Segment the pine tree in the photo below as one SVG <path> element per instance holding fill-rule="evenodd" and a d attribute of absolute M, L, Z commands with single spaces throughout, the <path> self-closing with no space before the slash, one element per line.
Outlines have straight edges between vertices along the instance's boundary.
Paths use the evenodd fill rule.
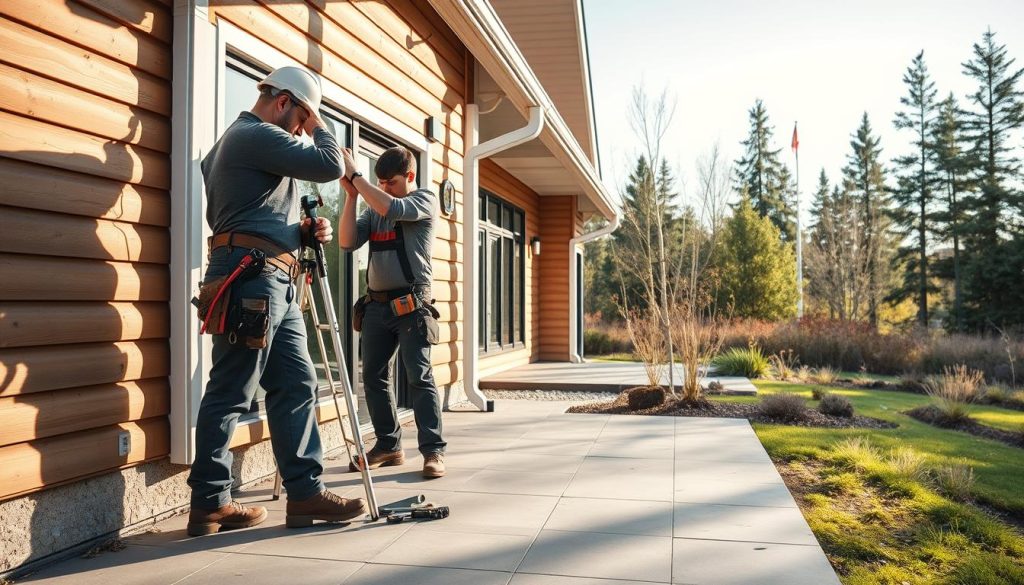
<path fill-rule="evenodd" d="M 867 282 L 864 296 L 867 306 L 867 318 L 873 327 L 877 327 L 879 306 L 889 285 L 891 260 L 896 243 L 890 231 L 888 191 L 885 182 L 885 172 L 881 162 L 880 139 L 874 134 L 866 111 L 860 124 L 850 143 L 852 151 L 843 170 L 844 188 L 858 202 L 860 209 L 859 227 L 862 232 L 859 236 L 866 265 Z"/>
<path fill-rule="evenodd" d="M 973 44 L 973 58 L 962 64 L 964 72 L 978 83 L 978 89 L 968 96 L 968 104 L 963 116 L 964 131 L 971 145 L 966 158 L 970 173 L 977 186 L 977 192 L 965 201 L 968 217 L 964 232 L 964 300 L 967 323 L 975 328 L 1024 322 L 1024 299 L 1021 287 L 1024 265 L 1024 227 L 1020 221 L 1024 206 L 1024 197 L 1010 185 L 1019 178 L 1020 163 L 1013 155 L 1012 135 L 1024 125 L 1024 96 L 1019 86 L 1024 69 L 1013 70 L 1014 59 L 1008 57 L 1005 45 L 996 45 L 994 32 L 988 30 L 980 43 Z"/>
<path fill-rule="evenodd" d="M 735 162 L 735 179 L 737 192 L 750 198 L 752 206 L 761 216 L 770 218 L 782 234 L 786 241 L 795 242 L 795 215 L 787 197 L 788 187 L 788 173 L 779 159 L 780 149 L 772 149 L 772 136 L 774 131 L 769 122 L 767 113 L 762 101 L 758 99 L 749 113 L 751 127 L 747 139 L 741 142 L 745 150 L 744 155 Z"/>
<path fill-rule="evenodd" d="M 929 283 L 929 238 L 934 232 L 935 199 L 939 180 L 935 168 L 935 151 L 931 142 L 933 127 L 936 122 L 937 110 L 935 85 L 930 78 L 922 51 L 915 57 L 903 76 L 908 92 L 900 101 L 905 109 L 896 113 L 894 125 L 899 130 L 909 130 L 912 134 L 912 152 L 895 158 L 897 186 L 892 192 L 895 205 L 891 211 L 894 222 L 906 244 L 899 249 L 896 260 L 904 266 L 903 283 L 888 296 L 888 300 L 896 302 L 915 297 L 917 308 L 917 324 L 927 328 L 929 318 L 928 294 L 936 289 Z"/>
<path fill-rule="evenodd" d="M 868 289 L 868 262 L 867 249 L 862 240 L 865 233 L 862 226 L 861 206 L 858 200 L 853 196 L 849 181 L 844 179 L 843 186 L 831 187 L 826 174 L 822 168 L 811 213 L 812 219 L 809 233 L 807 253 L 805 258 L 810 292 L 813 298 L 827 306 L 830 318 L 844 320 L 859 320 L 866 317 L 866 293 Z"/>
<path fill-rule="evenodd" d="M 659 302 L 664 296 L 672 294 L 671 285 L 667 285 L 668 290 L 662 290 L 660 274 L 662 260 L 668 269 L 680 248 L 676 235 L 680 230 L 680 210 L 675 202 L 677 195 L 673 188 L 674 180 L 667 164 L 663 160 L 656 176 L 645 156 L 640 156 L 628 179 L 623 198 L 623 224 L 613 235 L 612 250 L 620 274 L 616 278 L 618 290 L 633 308 L 643 308 Z M 660 223 L 666 237 L 664 259 L 661 254 L 659 243 L 659 213 Z"/>
<path fill-rule="evenodd" d="M 952 310 L 946 326 L 955 331 L 963 331 L 964 325 L 962 283 L 962 240 L 964 236 L 965 212 L 963 196 L 970 188 L 964 156 L 962 126 L 959 107 L 954 96 L 952 93 L 938 105 L 939 115 L 933 127 L 931 140 L 935 153 L 935 164 L 939 179 L 939 193 L 944 205 L 935 215 L 939 236 L 952 247 L 951 257 L 938 260 L 936 270 L 938 275 L 953 282 L 953 295 Z"/>
<path fill-rule="evenodd" d="M 748 198 L 743 198 L 735 208 L 733 216 L 727 220 L 719 243 L 720 249 L 717 255 L 721 271 L 720 306 L 732 305 L 733 315 L 738 317 L 776 320 L 795 317 L 797 294 L 795 278 L 795 259 L 792 243 L 781 241 L 779 231 L 769 219 L 760 216 L 754 209 Z"/>

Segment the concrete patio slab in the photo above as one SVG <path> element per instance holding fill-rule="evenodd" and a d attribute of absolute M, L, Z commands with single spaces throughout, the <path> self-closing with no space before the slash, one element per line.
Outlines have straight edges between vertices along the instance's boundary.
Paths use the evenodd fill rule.
<path fill-rule="evenodd" d="M 269 480 L 237 496 L 242 500 L 268 506 L 270 517 L 262 526 L 198 538 L 186 537 L 184 515 L 161 522 L 154 532 L 125 538 L 127 549 L 59 563 L 23 580 L 27 583 L 90 585 L 172 583 L 224 585 L 292 582 L 355 585 L 601 585 L 690 583 L 704 585 L 834 585 L 839 582 L 765 451 L 745 420 L 567 414 L 565 401 L 499 401 L 495 413 L 446 412 L 445 427 L 451 438 L 448 477 L 427 481 L 420 478 L 421 455 L 407 448 L 407 465 L 377 470 L 374 486 L 381 505 L 419 494 L 452 510 L 452 517 L 440 521 L 391 525 L 363 520 L 346 525 L 323 524 L 296 530 L 283 527 L 285 500 L 271 501 Z M 363 495 L 359 475 L 347 472 L 347 456 L 330 457 L 324 478 L 330 488 L 348 497 Z"/>
<path fill-rule="evenodd" d="M 570 391 L 619 392 L 629 388 L 649 384 L 643 364 L 639 362 L 607 362 L 591 361 L 580 364 L 558 362 L 536 362 L 487 376 L 480 380 L 480 388 L 487 390 L 547 390 Z M 712 374 L 699 378 L 701 386 L 706 390 L 713 381 L 723 385 L 724 394 L 756 395 L 756 388 L 746 377 L 718 376 Z M 676 388 L 682 390 L 678 382 L 682 374 L 681 368 L 677 365 Z M 661 384 L 668 386 L 668 376 L 666 371 Z"/>
<path fill-rule="evenodd" d="M 574 532 L 543 530 L 520 567 L 523 572 L 611 579 L 632 579 L 665 583 L 670 578 L 672 563 L 672 538 L 591 532 Z"/>
<path fill-rule="evenodd" d="M 680 585 L 836 585 L 840 583 L 821 549 L 816 546 L 784 545 L 750 542 L 738 542 L 673 538 L 673 571 L 672 584 Z"/>

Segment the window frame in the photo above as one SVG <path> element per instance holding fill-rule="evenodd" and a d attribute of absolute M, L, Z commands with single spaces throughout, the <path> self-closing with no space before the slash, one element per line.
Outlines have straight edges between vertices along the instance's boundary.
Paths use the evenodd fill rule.
<path fill-rule="evenodd" d="M 173 104 L 182 122 L 176 124 L 172 152 L 173 174 L 171 205 L 172 209 L 172 304 L 184 306 L 201 282 L 206 266 L 206 238 L 212 235 L 206 223 L 206 201 L 199 163 L 231 121 L 225 119 L 225 76 L 229 53 L 251 67 L 271 69 L 287 65 L 305 66 L 279 50 L 223 19 L 211 23 L 205 7 L 192 6 L 174 38 L 175 53 L 185 56 L 184 61 L 176 60 Z M 181 397 L 171 401 L 171 462 L 190 465 L 195 455 L 195 429 L 199 406 L 207 384 L 212 357 L 212 341 L 209 336 L 200 336 L 191 310 L 179 315 L 185 325 L 172 328 L 170 337 L 172 385 L 181 389 L 171 394 Z M 421 185 L 433 185 L 431 144 L 422 133 L 403 124 L 385 111 L 321 76 L 324 103 L 351 120 L 353 130 L 362 124 L 372 127 L 374 132 L 411 149 L 417 157 Z M 262 412 L 239 421 L 239 426 L 262 423 L 266 416 Z M 345 350 L 348 363 L 358 359 L 354 341 Z M 334 291 L 336 296 L 353 299 L 359 290 Z M 317 407 L 330 403 L 332 398 L 328 394 L 318 399 Z M 358 133 L 353 132 L 350 144 L 358 146 Z"/>

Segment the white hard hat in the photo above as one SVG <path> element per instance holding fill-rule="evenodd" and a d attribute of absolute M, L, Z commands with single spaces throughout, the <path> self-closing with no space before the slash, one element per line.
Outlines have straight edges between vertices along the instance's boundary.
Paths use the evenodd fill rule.
<path fill-rule="evenodd" d="M 265 87 L 269 87 L 288 92 L 300 103 L 312 113 L 318 113 L 321 103 L 322 91 L 319 78 L 314 74 L 303 68 L 291 66 L 285 66 L 274 70 L 258 84 L 257 88 L 261 90 Z"/>

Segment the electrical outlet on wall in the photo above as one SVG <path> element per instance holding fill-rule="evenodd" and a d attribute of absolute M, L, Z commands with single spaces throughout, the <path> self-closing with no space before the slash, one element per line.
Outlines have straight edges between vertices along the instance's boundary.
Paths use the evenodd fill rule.
<path fill-rule="evenodd" d="M 130 453 L 131 447 L 131 436 L 129 431 L 120 431 L 118 438 L 118 449 L 120 457 L 126 457 Z"/>

